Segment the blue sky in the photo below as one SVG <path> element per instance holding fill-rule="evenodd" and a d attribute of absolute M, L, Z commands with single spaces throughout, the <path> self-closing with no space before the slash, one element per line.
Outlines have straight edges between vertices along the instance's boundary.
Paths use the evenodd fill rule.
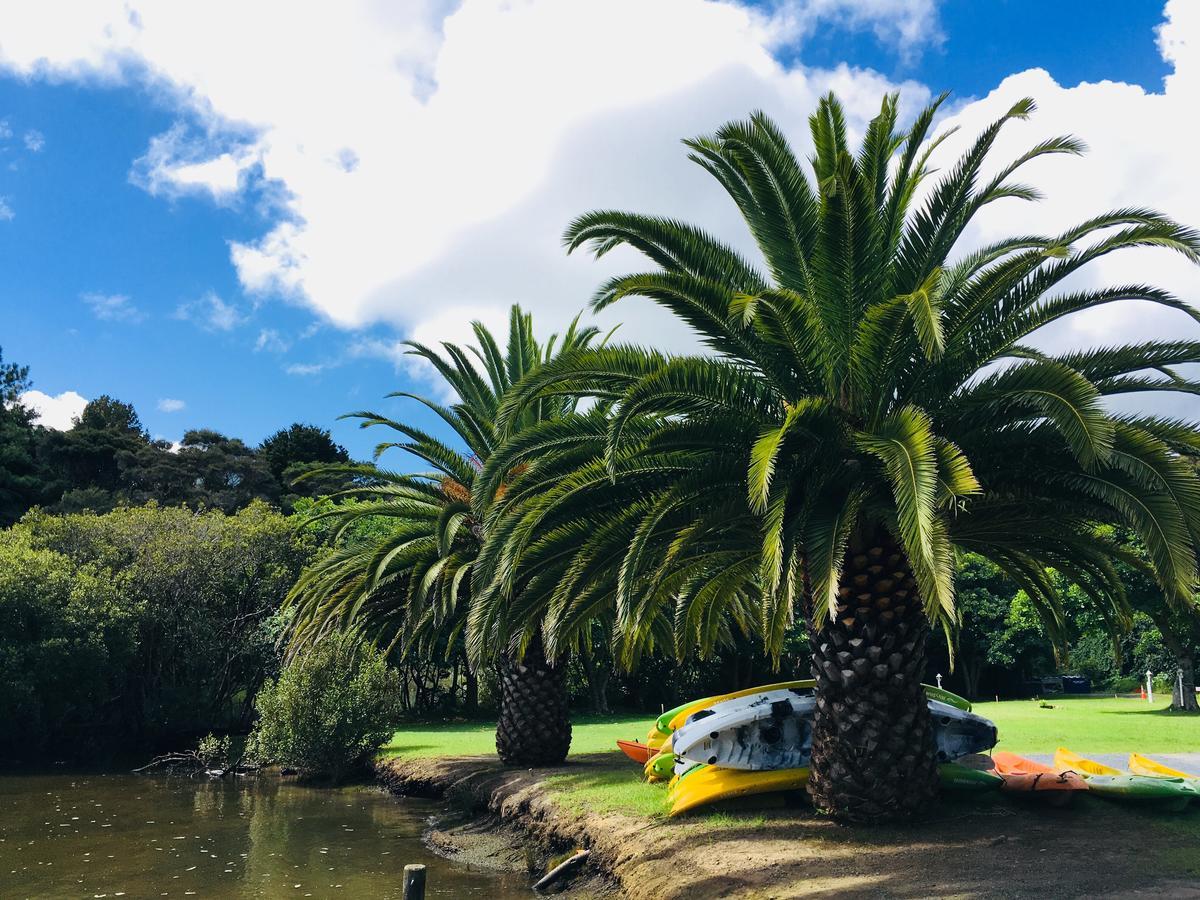
<path fill-rule="evenodd" d="M 527 187 L 463 210 L 464 222 L 432 223 L 438 239 L 423 249 L 421 224 L 437 174 L 395 185 L 396 194 L 366 222 L 354 215 L 370 197 L 342 209 L 336 191 L 302 165 L 279 163 L 308 101 L 296 84 L 298 112 L 276 124 L 255 121 L 217 85 L 197 69 L 175 71 L 150 49 L 115 73 L 81 51 L 47 45 L 38 30 L 6 44 L 12 30 L 0 33 L 0 342 L 6 359 L 30 364 L 36 388 L 52 396 L 72 391 L 90 399 L 104 392 L 134 403 L 152 434 L 175 440 L 189 427 L 210 427 L 254 442 L 297 419 L 327 426 L 355 455 L 367 456 L 375 438 L 334 420 L 340 413 L 370 405 L 428 422 L 418 410 L 378 399 L 390 390 L 432 387 L 397 360 L 395 341 L 410 334 L 457 336 L 461 322 L 483 309 L 490 317 L 529 292 L 555 325 L 582 303 L 603 272 L 580 260 L 559 271 L 554 237 L 566 218 L 546 197 L 558 177 L 586 202 L 602 202 L 610 178 L 613 205 L 633 205 L 644 194 L 662 202 L 691 196 L 694 183 L 674 142 L 697 122 L 711 128 L 742 105 L 782 103 L 789 88 L 766 65 L 743 78 L 726 69 L 696 76 L 654 100 L 664 133 L 645 135 L 648 173 L 663 167 L 668 185 L 638 181 L 636 153 L 613 169 L 611 153 L 590 161 L 571 151 L 593 134 L 612 135 L 611 116 L 642 114 L 636 101 L 590 96 L 598 111 L 550 129 L 542 176 L 534 171 Z M 952 90 L 960 103 L 985 96 L 1011 74 L 1043 67 L 1068 99 L 1079 82 L 1115 81 L 1158 94 L 1172 69 L 1155 40 L 1164 9 L 1154 2 L 1035 2 L 1031 0 L 948 0 L 908 23 L 918 36 L 894 37 L 900 4 L 847 1 L 796 30 L 781 28 L 763 45 L 785 68 L 812 73 L 848 64 L 870 97 L 885 82 Z M 348 130 L 338 166 L 373 170 L 373 127 L 341 119 L 340 108 L 361 101 L 345 95 L 312 102 L 313 134 Z M 409 48 L 414 92 L 449 90 L 455 82 L 440 60 Z M 301 247 L 309 264 L 264 278 L 251 260 L 235 264 L 230 247 L 263 247 L 272 267 Z M 260 241 L 291 221 L 321 232 L 278 252 Z M 454 192 L 480 194 L 461 167 L 443 174 L 445 195 L 461 205 Z M 224 157 L 237 169 L 235 184 L 208 170 L 190 175 L 188 165 Z M 390 115 L 386 98 L 363 97 L 372 121 Z M 270 51 L 242 77 L 272 79 Z M 263 110 L 286 105 L 277 86 L 262 88 Z M 524 259 L 522 240 L 543 244 L 546 262 Z M 411 28 L 437 28 L 442 9 Z M 293 270 L 305 275 L 300 286 L 286 281 Z M 634 334 L 650 340 L 651 321 Z M 156 164 L 155 139 L 166 151 Z M 808 109 L 795 109 L 797 129 Z M 491 77 L 482 60 L 477 79 Z M 458 92 L 471 90 L 469 71 Z M 43 55 L 53 64 L 29 64 Z"/>

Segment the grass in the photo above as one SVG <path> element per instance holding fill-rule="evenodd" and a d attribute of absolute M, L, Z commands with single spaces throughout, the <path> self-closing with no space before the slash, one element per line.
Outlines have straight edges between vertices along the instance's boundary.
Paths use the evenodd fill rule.
<path fill-rule="evenodd" d="M 1200 748 L 1200 717 L 1190 714 L 1169 712 L 1167 698 L 1150 705 L 1143 700 L 1124 698 L 1103 699 L 1055 697 L 1045 700 L 1052 708 L 1043 708 L 1036 700 L 990 702 L 974 704 L 974 711 L 996 723 L 999 731 L 998 748 L 1020 753 L 1052 753 L 1060 745 L 1084 754 L 1095 753 L 1166 753 L 1197 752 Z"/>
<path fill-rule="evenodd" d="M 1053 708 L 1044 708 L 1035 700 L 976 703 L 973 711 L 996 722 L 1000 737 L 999 748 L 1021 753 L 1051 753 L 1060 745 L 1084 754 L 1141 752 L 1150 754 L 1200 751 L 1200 717 L 1168 712 L 1166 699 L 1151 705 L 1135 699 L 1057 698 L 1045 701 Z M 665 785 L 645 785 L 638 766 L 630 765 L 605 772 L 590 771 L 549 777 L 544 784 L 569 808 L 586 808 L 596 812 L 617 811 L 651 817 L 665 816 Z M 494 754 L 494 724 L 489 721 L 406 727 L 396 732 L 381 753 L 389 757 L 473 756 Z M 616 739 L 642 739 L 654 717 L 652 713 L 578 718 L 574 721 L 571 754 L 617 753 Z M 728 813 L 714 812 L 701 819 L 720 828 Z M 733 822 L 745 825 L 745 818 L 735 815 Z"/>
<path fill-rule="evenodd" d="M 495 726 L 493 722 L 469 722 L 441 725 L 417 725 L 395 732 L 392 738 L 382 749 L 382 756 L 410 758 L 438 756 L 491 755 L 495 753 Z M 625 714 L 608 717 L 583 716 L 573 719 L 571 754 L 582 754 L 615 751 L 617 738 L 643 740 L 655 714 Z"/>

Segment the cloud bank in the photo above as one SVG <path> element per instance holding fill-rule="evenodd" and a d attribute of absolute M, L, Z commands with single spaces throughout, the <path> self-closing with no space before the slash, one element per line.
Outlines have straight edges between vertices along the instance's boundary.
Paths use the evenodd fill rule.
<path fill-rule="evenodd" d="M 255 187 L 268 187 L 282 215 L 260 239 L 230 243 L 230 258 L 248 294 L 289 299 L 348 329 L 383 322 L 421 340 L 466 338 L 469 318 L 499 323 L 512 301 L 533 309 L 544 326 L 562 328 L 606 275 L 630 267 L 631 257 L 618 251 L 602 263 L 562 254 L 561 229 L 578 213 L 596 207 L 630 208 L 695 220 L 751 254 L 754 250 L 730 203 L 710 177 L 687 162 L 678 142 L 759 107 L 778 119 L 802 153 L 807 152 L 806 117 L 820 94 L 833 88 L 846 102 L 855 131 L 877 109 L 881 93 L 900 87 L 910 114 L 939 86 L 897 85 L 870 70 L 804 67 L 804 38 L 831 23 L 870 31 L 905 55 L 943 40 L 933 0 L 798 0 L 753 8 L 727 0 L 482 0 L 320 4 L 98 1 L 0 7 L 0 67 L 22 77 L 142 84 L 180 111 L 180 124 L 153 139 L 130 173 L 134 181 L 159 196 L 201 195 L 225 204 Z M 989 210 L 970 237 L 976 243 L 1013 231 L 1052 230 L 1117 205 L 1153 205 L 1185 222 L 1200 223 L 1200 182 L 1192 177 L 1194 110 L 1200 107 L 1200 3 L 1169 0 L 1159 35 L 1160 52 L 1175 69 L 1160 92 L 1120 83 L 1061 85 L 1042 69 L 1015 73 L 984 98 L 956 101 L 943 125 L 962 125 L 962 139 L 947 144 L 942 160 L 1022 95 L 1035 96 L 1041 109 L 1032 121 L 1010 127 L 997 151 L 997 162 L 1052 134 L 1071 132 L 1091 145 L 1085 160 L 1048 160 L 1031 167 L 1026 178 L 1048 194 L 1037 207 L 1012 201 Z M 1154 312 L 1113 306 L 1047 337 L 1053 345 L 1143 336 L 1179 326 Z M 1090 278 L 1156 281 L 1188 297 L 1200 296 L 1197 274 L 1177 259 L 1149 251 L 1107 261 Z M 620 304 L 601 324 L 625 320 L 622 336 L 676 349 L 691 345 L 685 330 L 642 302 Z M 292 373 L 313 375 L 332 363 L 293 364 Z M 283 350 L 285 341 L 264 332 L 258 349 Z M 395 347 L 382 346 L 370 354 L 395 357 Z M 212 315 L 207 328 L 231 321 Z"/>

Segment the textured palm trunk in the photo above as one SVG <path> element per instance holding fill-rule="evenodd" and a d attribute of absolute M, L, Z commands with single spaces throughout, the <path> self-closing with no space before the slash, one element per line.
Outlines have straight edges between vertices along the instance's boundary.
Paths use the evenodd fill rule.
<path fill-rule="evenodd" d="M 496 736 L 496 747 L 500 759 L 507 765 L 540 766 L 559 764 L 565 759 L 570 746 L 572 730 L 568 712 L 564 665 L 553 665 L 546 661 L 540 639 L 534 638 L 521 661 L 506 657 L 500 661 L 499 671 L 501 692 L 501 704 Z"/>
<path fill-rule="evenodd" d="M 809 630 L 817 697 L 809 793 L 815 807 L 846 823 L 869 823 L 909 818 L 924 812 L 937 797 L 938 779 L 932 723 L 922 686 L 929 627 L 906 556 L 885 531 L 851 543 L 839 589 L 840 607 L 822 628 Z"/>

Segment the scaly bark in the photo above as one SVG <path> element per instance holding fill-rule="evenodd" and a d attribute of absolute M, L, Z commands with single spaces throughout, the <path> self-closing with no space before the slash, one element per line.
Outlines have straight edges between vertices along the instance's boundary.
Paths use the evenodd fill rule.
<path fill-rule="evenodd" d="M 546 660 L 540 639 L 534 638 L 520 661 L 507 656 L 502 659 L 499 666 L 501 705 L 496 735 L 496 746 L 499 757 L 505 764 L 531 766 L 557 765 L 565 759 L 570 746 L 572 730 L 568 712 L 564 666 L 551 664 Z"/>
<path fill-rule="evenodd" d="M 838 820 L 850 823 L 872 823 L 910 818 L 924 812 L 938 796 L 938 778 L 933 727 L 922 685 L 929 628 L 906 556 L 886 531 L 851 543 L 839 588 L 840 606 L 821 628 L 809 628 L 817 700 L 809 792 L 815 806 Z"/>

